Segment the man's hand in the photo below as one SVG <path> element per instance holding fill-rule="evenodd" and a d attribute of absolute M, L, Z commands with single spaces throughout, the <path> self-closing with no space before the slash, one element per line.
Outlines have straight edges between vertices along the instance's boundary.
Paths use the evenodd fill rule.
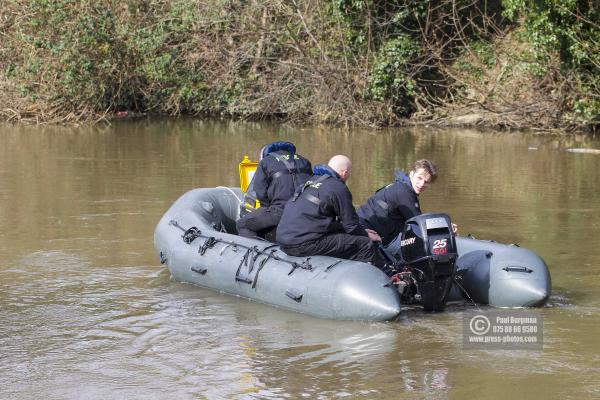
<path fill-rule="evenodd" d="M 457 234 L 458 232 L 458 228 L 457 224 L 453 223 L 452 224 L 452 229 L 454 234 Z"/>
<path fill-rule="evenodd" d="M 371 229 L 365 229 L 371 241 L 376 242 L 381 242 L 382 240 L 378 233 L 375 231 Z"/>

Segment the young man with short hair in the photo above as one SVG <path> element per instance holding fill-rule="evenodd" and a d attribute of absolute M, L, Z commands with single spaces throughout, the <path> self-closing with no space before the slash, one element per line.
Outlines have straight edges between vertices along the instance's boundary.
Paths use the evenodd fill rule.
<path fill-rule="evenodd" d="M 407 220 L 422 213 L 420 208 L 419 197 L 437 178 L 438 174 L 437 167 L 431 160 L 421 159 L 414 163 L 408 175 L 402 172 L 397 173 L 395 182 L 379 189 L 358 210 L 360 221 L 364 227 L 376 231 L 380 236 L 386 252 L 397 260 L 400 252 L 400 235 Z"/>

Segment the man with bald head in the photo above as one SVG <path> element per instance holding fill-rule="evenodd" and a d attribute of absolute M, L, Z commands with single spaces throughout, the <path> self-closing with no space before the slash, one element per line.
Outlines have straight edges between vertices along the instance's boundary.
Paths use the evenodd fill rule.
<path fill-rule="evenodd" d="M 350 176 L 352 164 L 349 158 L 343 155 L 336 155 L 330 159 L 328 165 L 318 165 L 314 167 L 312 177 L 303 185 L 298 188 L 292 198 L 287 202 L 277 229 L 277 241 L 283 251 L 291 256 L 302 256 L 323 255 L 371 263 L 380 265 L 384 262 L 379 257 L 374 243 L 381 240 L 377 232 L 362 227 L 352 202 L 352 195 L 346 184 Z"/>

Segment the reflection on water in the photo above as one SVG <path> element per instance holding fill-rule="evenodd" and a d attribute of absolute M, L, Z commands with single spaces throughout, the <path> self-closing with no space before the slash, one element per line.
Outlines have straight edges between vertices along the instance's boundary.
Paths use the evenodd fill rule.
<path fill-rule="evenodd" d="M 313 398 L 504 398 L 508 396 L 532 398 L 592 398 L 600 395 L 598 345 L 600 252 L 594 242 L 600 227 L 600 155 L 563 151 L 568 148 L 600 148 L 600 140 L 587 136 L 564 137 L 449 130 L 342 131 L 329 128 L 299 128 L 266 124 L 184 120 L 124 121 L 110 126 L 87 128 L 0 126 L 0 372 L 3 398 Z M 448 211 L 463 233 L 513 243 L 533 249 L 544 257 L 551 269 L 555 291 L 544 311 L 544 351 L 488 351 L 462 350 L 462 311 L 469 306 L 455 304 L 442 314 L 424 314 L 419 310 L 408 310 L 394 323 L 339 322 L 317 319 L 174 282 L 155 256 L 151 238 L 158 219 L 175 199 L 190 188 L 237 184 L 237 165 L 245 153 L 253 157 L 264 143 L 285 139 L 293 140 L 301 153 L 317 164 L 338 153 L 350 155 L 355 165 L 350 183 L 356 205 L 393 178 L 395 168 L 406 168 L 418 157 L 434 158 L 441 170 L 440 180 L 421 197 L 424 211 Z"/>

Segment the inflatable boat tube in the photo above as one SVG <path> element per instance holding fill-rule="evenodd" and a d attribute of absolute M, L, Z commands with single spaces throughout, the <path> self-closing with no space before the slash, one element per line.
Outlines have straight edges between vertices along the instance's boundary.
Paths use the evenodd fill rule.
<path fill-rule="evenodd" d="M 477 239 L 457 236 L 456 241 L 459 257 L 456 264 L 455 282 L 448 297 L 448 301 L 464 299 L 496 307 L 514 308 L 519 307 L 540 307 L 545 304 L 551 292 L 551 278 L 548 268 L 543 259 L 533 252 L 518 246 Z"/>
<path fill-rule="evenodd" d="M 154 243 L 162 263 L 166 264 L 175 280 L 189 283 L 287 309 L 325 318 L 344 320 L 362 320 L 381 321 L 395 319 L 400 312 L 400 302 L 398 292 L 385 273 L 370 264 L 322 256 L 301 258 L 286 255 L 278 246 L 266 241 L 241 237 L 227 232 L 235 232 L 235 222 L 239 216 L 241 192 L 238 188 L 218 188 L 193 189 L 177 200 L 160 220 L 155 230 Z"/>

